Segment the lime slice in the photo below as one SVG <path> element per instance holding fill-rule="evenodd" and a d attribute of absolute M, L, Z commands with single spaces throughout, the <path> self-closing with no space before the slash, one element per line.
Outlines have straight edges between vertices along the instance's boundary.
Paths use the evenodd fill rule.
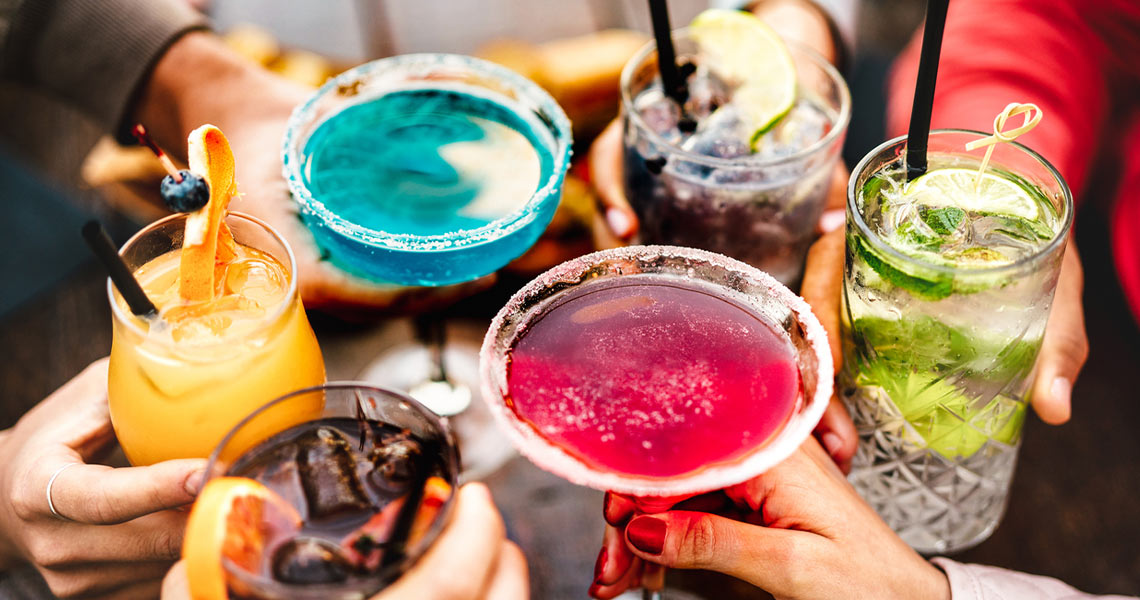
<path fill-rule="evenodd" d="M 690 34 L 697 43 L 710 68 L 737 88 L 733 92 L 732 102 L 741 112 L 754 130 L 751 140 L 752 145 L 790 111 L 796 99 L 796 73 L 794 63 L 785 43 L 774 31 L 753 15 L 741 11 L 721 9 L 709 9 L 698 15 L 689 26 Z"/>
<path fill-rule="evenodd" d="M 1038 204 L 1022 186 L 989 172 L 984 174 L 979 187 L 975 190 L 976 171 L 963 168 L 946 168 L 931 171 L 908 183 L 903 191 L 904 197 L 918 205 L 934 208 L 953 206 L 970 212 L 1006 215 L 1034 221 L 1040 217 L 1040 209 Z"/>

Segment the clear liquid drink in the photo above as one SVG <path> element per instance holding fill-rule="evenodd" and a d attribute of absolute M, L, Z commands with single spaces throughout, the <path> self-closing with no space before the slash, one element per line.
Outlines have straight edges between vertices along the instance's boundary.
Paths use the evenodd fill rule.
<path fill-rule="evenodd" d="M 728 81 L 716 61 L 686 29 L 672 34 L 680 62 L 693 72 L 686 80 L 688 93 L 684 111 L 662 91 L 655 44 L 649 44 L 631 59 L 621 75 L 625 194 L 640 219 L 640 240 L 645 243 L 695 247 L 725 254 L 768 272 L 786 285 L 798 286 L 806 253 L 825 205 L 828 188 L 839 157 L 850 116 L 850 96 L 844 80 L 828 62 L 807 48 L 787 44 L 795 74 L 795 99 L 787 113 L 757 137 L 739 92 L 743 88 Z"/>
<path fill-rule="evenodd" d="M 851 177 L 848 196 L 847 245 L 842 323 L 845 361 L 839 387 L 861 437 L 850 478 L 856 488 L 903 539 L 921 552 L 953 552 L 981 542 L 993 531 L 1001 517 L 1014 470 L 1035 362 L 1045 329 L 1072 218 L 1071 191 L 1054 168 L 1032 150 L 1015 143 L 998 145 L 984 177 L 977 178 L 982 150 L 967 152 L 962 147 L 986 134 L 945 129 L 930 133 L 928 174 L 907 182 L 904 162 L 906 137 L 888 141 L 865 157 Z"/>

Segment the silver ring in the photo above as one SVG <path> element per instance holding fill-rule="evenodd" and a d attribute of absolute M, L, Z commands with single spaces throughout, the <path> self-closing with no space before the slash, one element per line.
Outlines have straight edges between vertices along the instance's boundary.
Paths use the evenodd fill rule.
<path fill-rule="evenodd" d="M 46 497 L 48 506 L 52 514 L 58 518 L 67 521 L 72 521 L 74 520 L 63 515 L 56 510 L 52 498 L 52 486 L 60 474 L 70 467 L 83 463 L 69 463 L 60 467 L 54 472 L 50 478 L 46 488 Z"/>

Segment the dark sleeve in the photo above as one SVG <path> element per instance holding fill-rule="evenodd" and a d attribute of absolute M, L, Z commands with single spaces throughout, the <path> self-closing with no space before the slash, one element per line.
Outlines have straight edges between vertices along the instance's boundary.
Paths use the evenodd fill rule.
<path fill-rule="evenodd" d="M 16 81 L 56 96 L 78 109 L 107 131 L 121 136 L 125 128 L 124 120 L 129 113 L 145 79 L 159 58 L 172 43 L 187 32 L 207 28 L 206 20 L 181 0 L 0 0 L 0 78 Z"/>

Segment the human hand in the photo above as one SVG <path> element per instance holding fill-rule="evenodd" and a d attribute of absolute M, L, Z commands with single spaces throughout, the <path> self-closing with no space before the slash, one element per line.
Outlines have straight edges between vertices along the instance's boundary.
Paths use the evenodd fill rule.
<path fill-rule="evenodd" d="M 136 114 L 158 142 L 177 155 L 185 154 L 187 134 L 204 123 L 212 123 L 225 132 L 235 156 L 236 175 L 242 195 L 232 200 L 229 208 L 262 218 L 285 237 L 296 256 L 300 295 L 306 307 L 331 311 L 343 316 L 417 312 L 445 307 L 457 300 L 491 285 L 493 276 L 462 284 L 436 287 L 411 287 L 374 283 L 349 274 L 323 260 L 310 231 L 303 225 L 282 174 L 281 147 L 286 125 L 293 108 L 308 98 L 312 90 L 282 78 L 236 55 L 214 36 L 204 33 L 190 33 L 177 40 L 158 62 L 142 93 Z"/>
<path fill-rule="evenodd" d="M 116 468 L 85 463 L 114 440 L 107 404 L 107 360 L 94 363 L 26 414 L 13 428 L 0 434 L 0 528 L 0 566 L 6 559 L 28 561 L 40 572 L 56 597 L 133 598 L 153 596 L 158 590 L 163 575 L 179 553 L 186 514 L 172 509 L 192 502 L 200 486 L 205 460 L 174 460 L 146 467 Z M 53 515 L 48 503 L 49 480 L 52 505 L 61 517 Z"/>
<path fill-rule="evenodd" d="M 460 488 L 453 517 L 447 527 L 423 557 L 407 573 L 371 600 L 397 600 L 407 598 L 431 600 L 524 600 L 530 596 L 526 559 L 517 546 L 505 538 L 504 524 L 486 487 L 478 483 L 471 483 Z M 163 583 L 162 600 L 189 600 L 189 589 L 184 567 L 180 561 L 170 572 Z"/>
<path fill-rule="evenodd" d="M 599 556 L 597 580 L 603 584 L 590 590 L 598 598 L 612 598 L 625 589 L 625 571 L 634 559 L 670 568 L 711 570 L 731 575 L 765 590 L 782 600 L 809 600 L 839 598 L 950 600 L 950 587 L 945 575 L 906 545 L 859 496 L 815 440 L 810 438 L 794 455 L 761 476 L 701 499 L 718 514 L 679 509 L 651 515 L 637 515 L 632 502 L 607 495 L 606 521 L 619 523 L 616 547 L 609 540 Z M 622 550 L 614 559 L 614 548 Z"/>

